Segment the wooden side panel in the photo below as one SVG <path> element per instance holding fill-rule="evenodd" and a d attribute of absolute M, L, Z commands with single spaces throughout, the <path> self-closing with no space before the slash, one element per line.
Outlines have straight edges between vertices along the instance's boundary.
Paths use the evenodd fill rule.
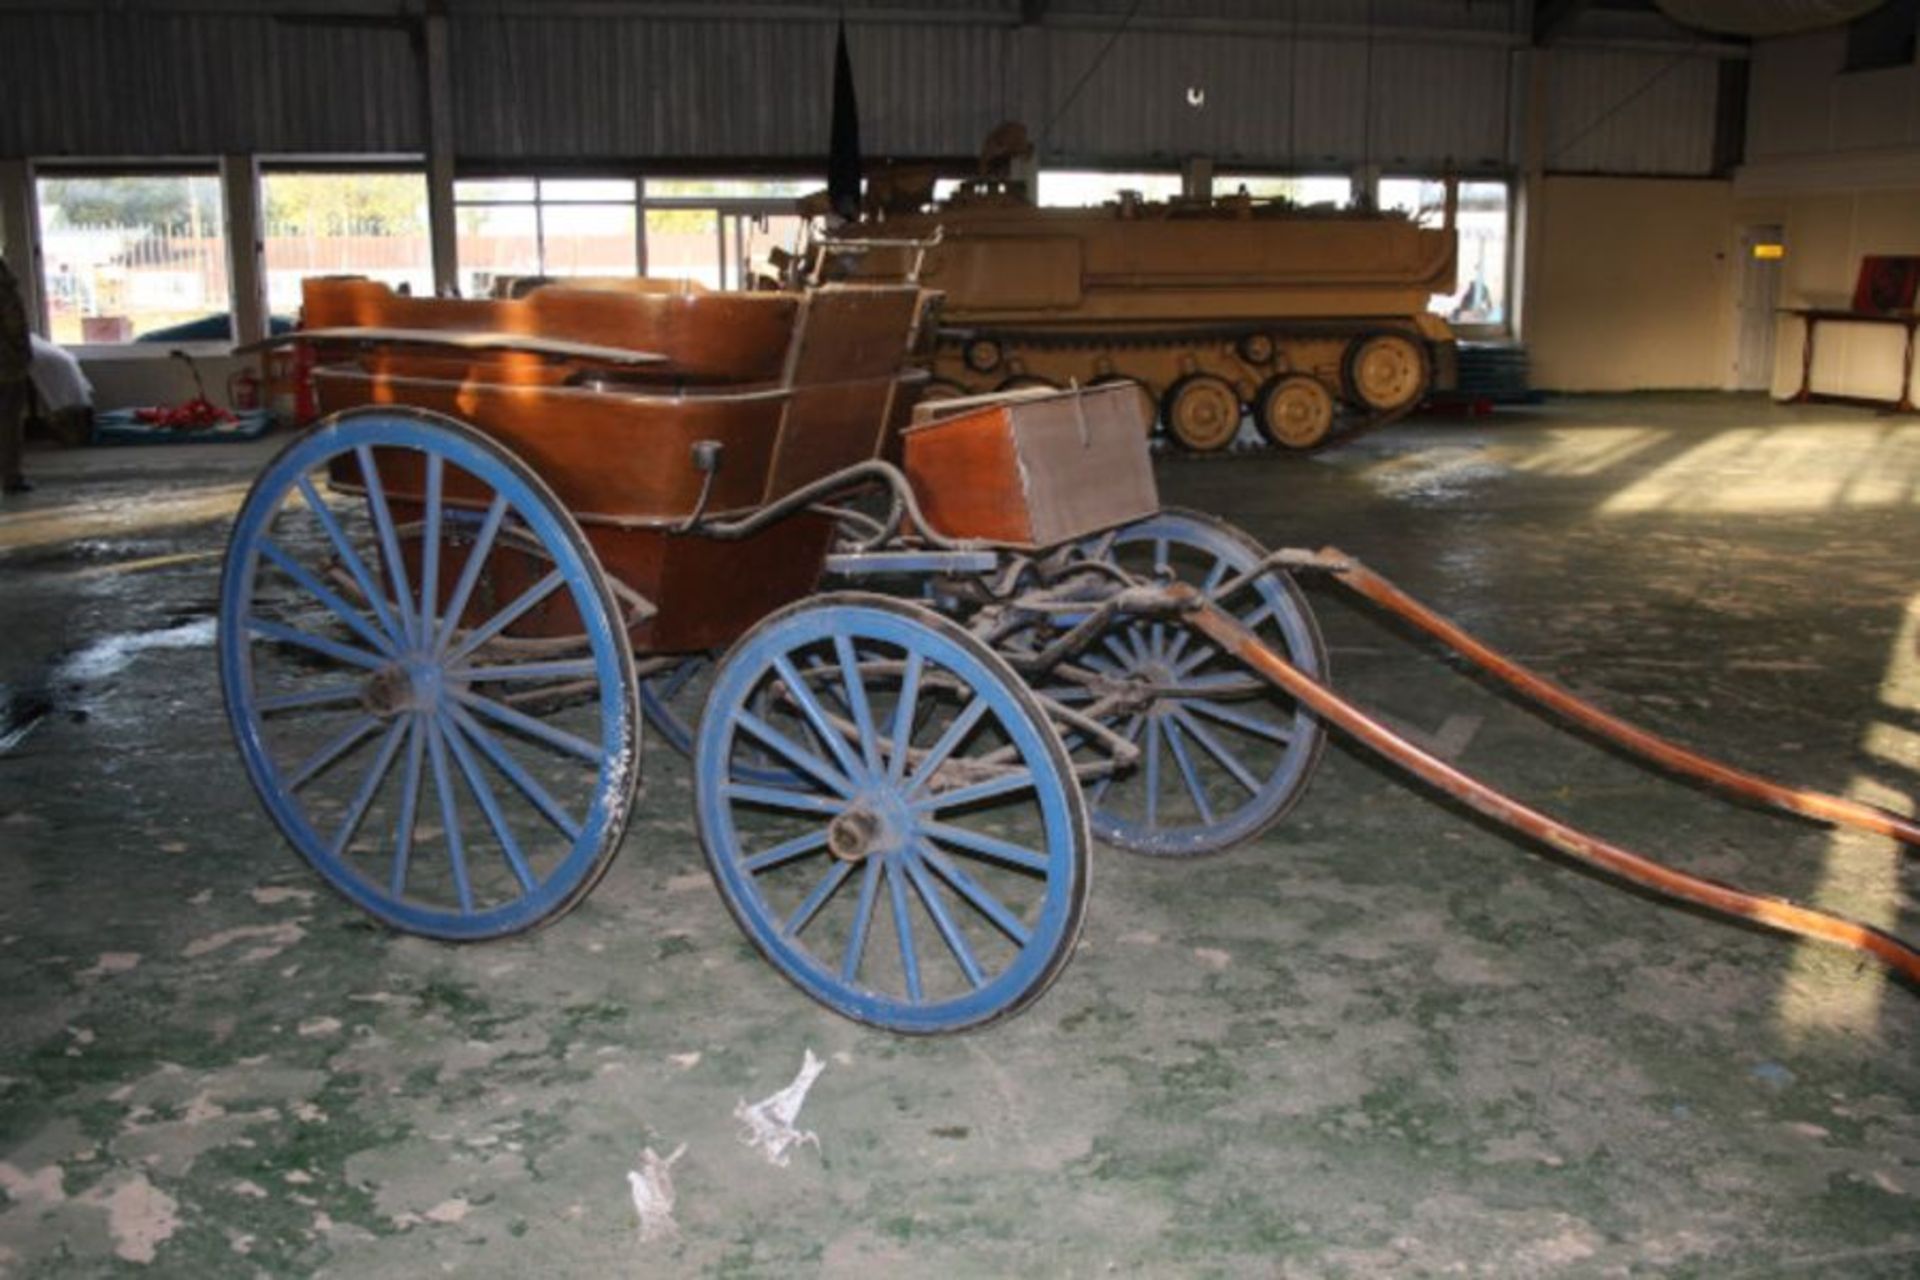
<path fill-rule="evenodd" d="M 997 400 L 904 431 L 905 468 L 930 523 L 938 532 L 1031 548 L 1051 547 L 1152 515 L 1159 509 L 1140 397 L 1131 385 L 1114 386 Z"/>
<path fill-rule="evenodd" d="M 920 301 L 920 290 L 914 286 L 863 286 L 829 285 L 817 289 L 806 299 L 804 321 L 791 366 L 791 380 L 796 386 L 884 377 L 897 371 L 907 355 L 906 344 Z"/>
<path fill-rule="evenodd" d="M 693 442 L 717 439 L 723 446 L 724 464 L 716 477 L 709 509 L 718 512 L 747 508 L 759 504 L 771 463 L 785 396 L 777 390 L 739 397 L 645 398 L 550 387 L 431 381 L 323 370 L 315 376 L 324 412 L 370 405 L 405 405 L 437 411 L 459 419 L 494 437 L 534 468 L 569 509 L 579 515 L 678 520 L 693 512 L 703 476 L 690 463 Z M 395 458 L 393 475 L 383 459 L 382 475 L 398 493 L 420 492 L 418 465 Z"/>
<path fill-rule="evenodd" d="M 921 292 L 916 286 L 825 286 L 806 298 L 788 374 L 794 392 L 782 429 L 779 452 L 765 499 L 772 501 L 809 482 L 880 455 L 885 445 L 891 408 L 897 396 L 896 378 L 907 357 L 907 342 L 921 304 Z"/>
<path fill-rule="evenodd" d="M 1032 546 L 1033 540 L 1007 406 L 986 408 L 903 433 L 905 469 L 927 521 L 937 533 L 959 538 L 978 538 L 1014 545 Z"/>
<path fill-rule="evenodd" d="M 1039 546 L 1057 545 L 1152 515 L 1160 509 L 1139 397 L 1130 386 L 1118 385 L 1018 402 L 1009 407 L 1032 539 Z"/>
<path fill-rule="evenodd" d="M 584 531 L 606 573 L 656 604 L 659 614 L 630 631 L 636 651 L 670 653 L 703 651 L 730 644 L 764 616 L 811 593 L 818 584 L 834 525 L 824 517 L 803 514 L 777 524 L 751 538 L 729 542 L 652 530 L 631 530 L 591 524 Z M 551 560 L 508 545 L 493 549 L 469 599 L 462 625 L 479 626 L 550 572 Z M 513 638 L 544 638 L 580 634 L 582 622 L 567 592 L 551 594 L 507 628 Z M 470 543 L 462 538 L 442 540 L 439 603 L 444 608 L 466 564 Z M 420 539 L 403 533 L 400 547 L 410 583 L 420 583 Z M 401 497 L 390 504 L 396 520 L 403 528 L 421 519 L 422 505 Z M 396 465 L 404 455 L 382 451 L 377 461 L 384 485 L 405 479 Z M 360 492 L 358 471 L 350 462 L 337 469 L 332 483 L 350 492 Z M 449 474 L 449 491 L 459 491 L 459 475 Z"/>
<path fill-rule="evenodd" d="M 896 383 L 894 379 L 797 387 L 792 393 L 781 435 L 780 450 L 764 500 L 773 502 L 807 483 L 880 456 Z"/>
<path fill-rule="evenodd" d="M 812 593 L 818 584 L 833 531 L 831 520 L 805 513 L 777 523 L 750 538 L 729 543 L 701 537 L 603 529 L 588 531 L 608 573 L 634 586 L 660 607 L 658 616 L 634 632 L 635 647 L 646 652 L 693 652 L 727 646 L 768 614 Z"/>
<path fill-rule="evenodd" d="M 445 329 L 534 335 L 667 355 L 670 363 L 661 376 L 694 383 L 773 381 L 782 375 L 800 302 L 798 295 L 778 293 L 657 294 L 595 289 L 542 288 L 518 300 L 468 300 L 402 296 L 380 283 L 361 279 L 315 278 L 304 282 L 303 321 L 310 327 L 378 327 L 404 329 Z"/>

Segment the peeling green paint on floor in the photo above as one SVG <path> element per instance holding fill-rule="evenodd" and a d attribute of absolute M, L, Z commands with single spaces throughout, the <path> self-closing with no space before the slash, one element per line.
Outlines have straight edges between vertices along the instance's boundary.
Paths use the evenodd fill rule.
<path fill-rule="evenodd" d="M 137 646 L 120 668 L 86 676 L 61 662 L 107 637 L 160 633 L 211 615 L 221 507 L 264 455 L 241 449 L 37 455 L 31 503 L 0 508 L 7 618 L 0 673 L 25 734 L 0 756 L 0 1275 L 187 1275 L 952 1275 L 1915 1274 L 1920 1252 L 1920 999 L 1846 957 L 1649 903 L 1529 850 L 1422 795 L 1348 747 L 1331 750 L 1305 803 L 1270 836 L 1218 859 L 1162 864 L 1098 849 L 1086 941 L 1057 987 L 1023 1016 L 981 1034 L 923 1042 L 872 1034 L 816 1009 L 762 962 L 725 917 L 694 845 L 685 763 L 650 747 L 644 798 L 616 868 L 584 907 L 542 934 L 479 947 L 445 947 L 392 936 L 356 916 L 303 871 L 256 808 L 229 744 L 208 648 Z M 1500 645 L 1659 731 L 1762 770 L 1910 810 L 1920 789 L 1920 570 L 1914 567 L 1920 428 L 1848 410 L 1784 410 L 1744 396 L 1580 399 L 1489 422 L 1405 424 L 1315 457 L 1163 462 L 1163 498 L 1227 516 L 1270 544 L 1343 545 Z M 1459 763 L 1605 834 L 1693 869 L 1917 932 L 1914 858 L 1886 843 L 1717 803 L 1553 729 L 1344 601 L 1315 591 L 1339 686 L 1455 751 Z M 826 1061 L 799 1121 L 820 1138 L 777 1169 L 741 1143 L 733 1108 L 786 1086 L 810 1047 Z M 626 1173 L 682 1144 L 673 1237 L 641 1242 Z"/>

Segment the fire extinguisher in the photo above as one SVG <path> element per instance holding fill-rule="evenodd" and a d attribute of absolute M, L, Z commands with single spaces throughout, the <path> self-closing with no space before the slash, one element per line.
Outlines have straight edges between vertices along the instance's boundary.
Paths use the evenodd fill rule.
<path fill-rule="evenodd" d="M 227 386 L 229 408 L 236 412 L 243 413 L 255 411 L 260 407 L 262 386 L 260 379 L 251 368 L 236 372 L 229 378 Z"/>
<path fill-rule="evenodd" d="M 317 363 L 314 344 L 302 341 L 294 344 L 294 369 L 293 382 L 296 424 L 304 426 L 319 417 L 319 410 L 313 375 Z"/>

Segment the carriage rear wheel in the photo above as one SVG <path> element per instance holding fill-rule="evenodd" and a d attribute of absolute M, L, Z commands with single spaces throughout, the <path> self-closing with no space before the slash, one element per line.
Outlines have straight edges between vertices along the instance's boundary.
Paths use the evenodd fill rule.
<path fill-rule="evenodd" d="M 782 973 L 821 1004 L 859 1021 L 901 1032 L 938 1033 L 971 1028 L 1017 1011 L 1044 991 L 1066 965 L 1083 921 L 1089 870 L 1085 807 L 1065 750 L 1034 696 L 1000 657 L 959 627 L 919 606 L 886 597 L 841 592 L 798 604 L 768 617 L 721 661 L 698 735 L 694 779 L 701 839 L 722 898 L 749 939 Z M 742 770 L 772 754 L 793 770 L 785 784 L 764 785 Z"/>
<path fill-rule="evenodd" d="M 218 653 L 228 716 L 250 779 L 274 823 L 331 887 L 394 929 L 449 940 L 475 940 L 519 932 L 555 918 L 580 901 L 607 869 L 624 831 L 640 764 L 640 715 L 623 613 L 579 527 L 537 475 L 498 444 L 449 417 L 408 410 L 365 410 L 333 418 L 297 438 L 267 465 L 239 511 L 223 565 Z M 578 638 L 525 635 L 541 619 Z"/>

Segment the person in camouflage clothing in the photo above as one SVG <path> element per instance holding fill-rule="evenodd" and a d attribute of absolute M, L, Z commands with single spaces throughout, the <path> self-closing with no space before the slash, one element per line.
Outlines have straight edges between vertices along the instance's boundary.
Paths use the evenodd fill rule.
<path fill-rule="evenodd" d="M 29 371 L 31 358 L 30 330 L 25 309 L 15 276 L 4 259 L 0 259 L 0 489 L 9 494 L 25 492 L 31 487 L 21 472 L 25 423 L 30 397 Z"/>

